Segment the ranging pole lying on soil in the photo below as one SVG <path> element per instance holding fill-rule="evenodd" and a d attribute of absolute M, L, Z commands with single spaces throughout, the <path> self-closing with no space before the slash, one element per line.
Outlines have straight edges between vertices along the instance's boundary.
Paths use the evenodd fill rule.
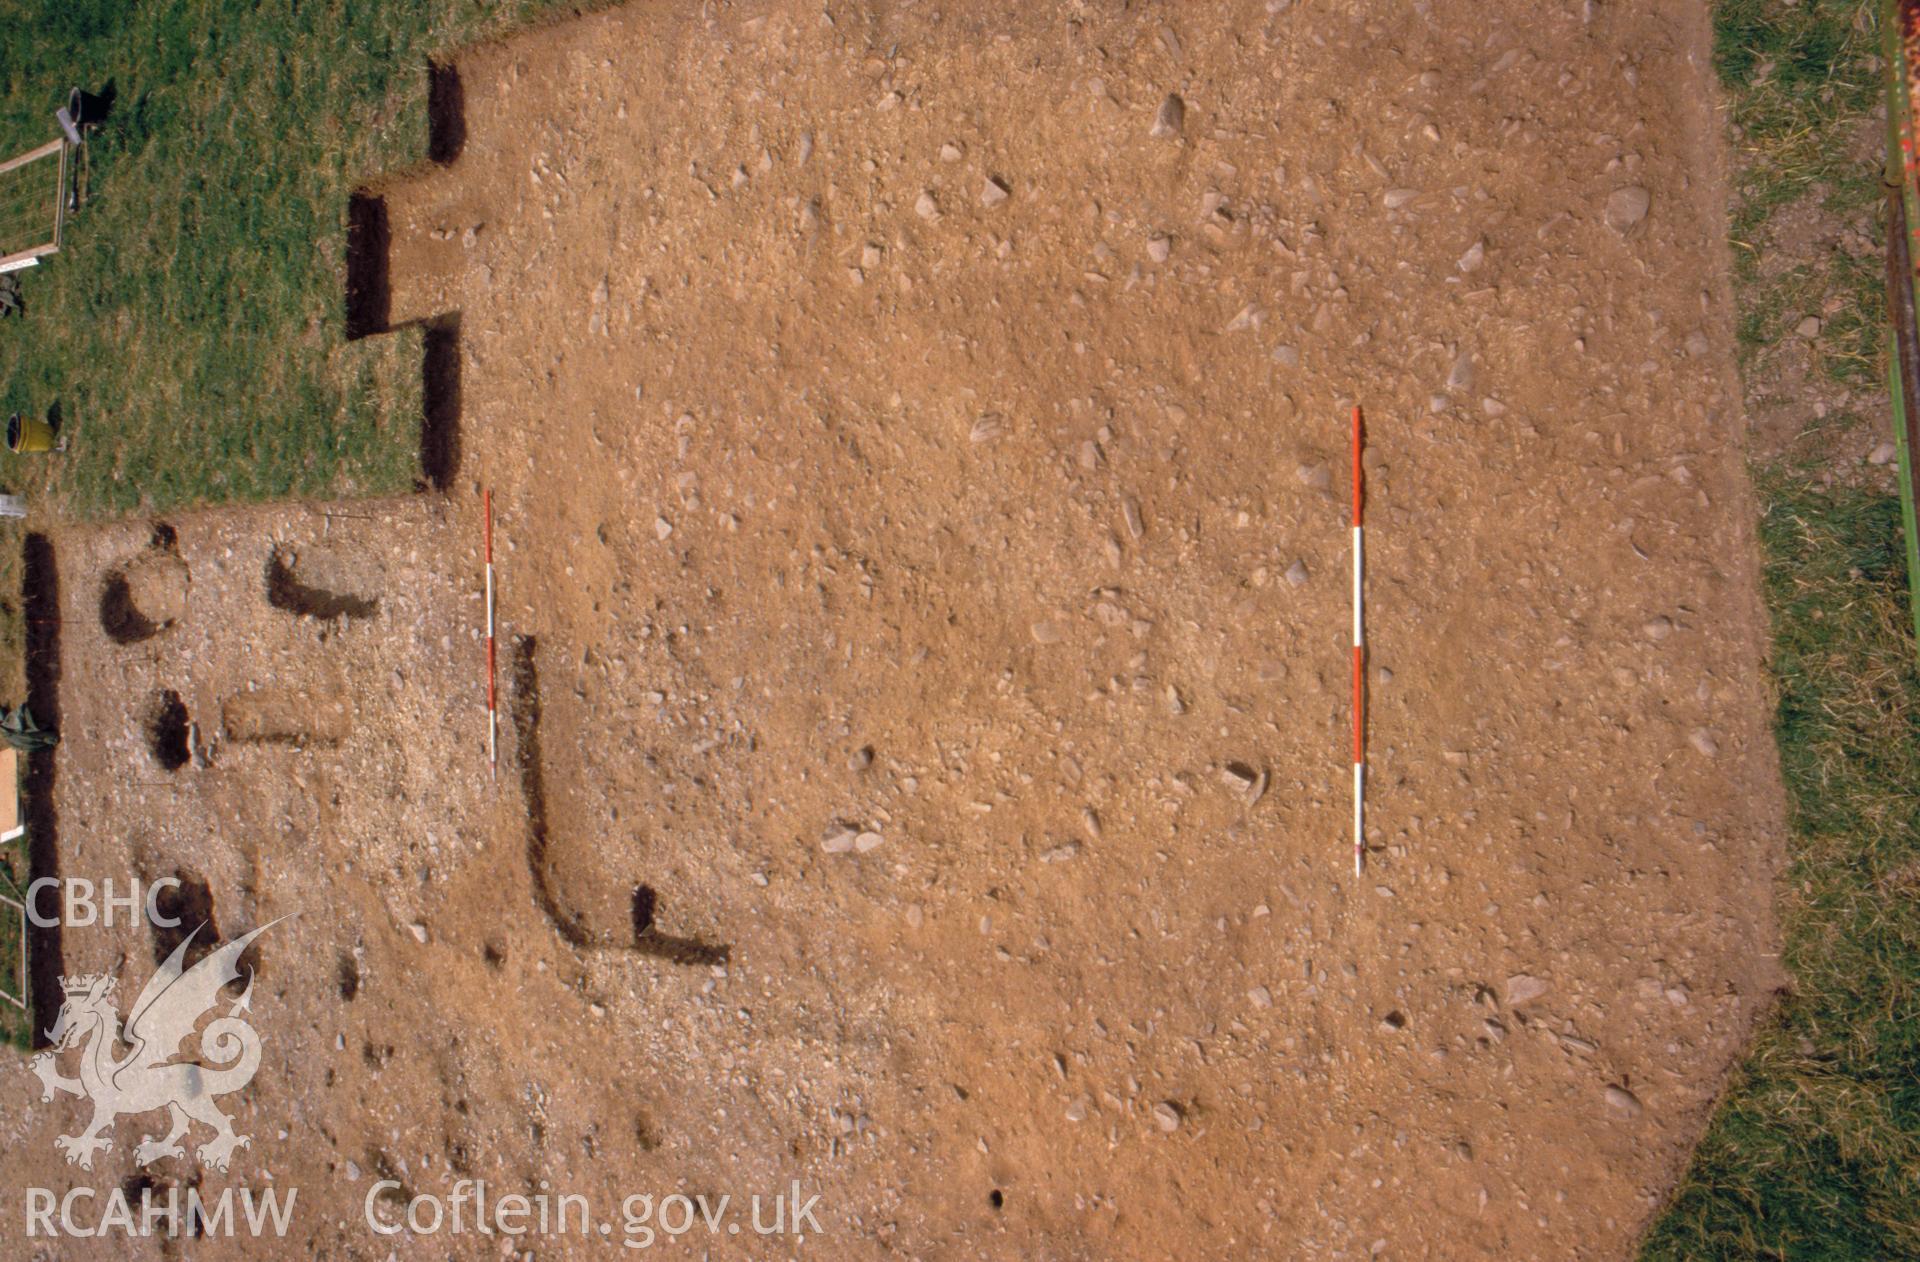
<path fill-rule="evenodd" d="M 497 779 L 497 728 L 494 569 L 493 564 L 493 538 L 491 514 L 491 489 L 483 490 L 486 621 L 485 632 L 489 768 L 491 778 Z"/>
<path fill-rule="evenodd" d="M 1357 404 L 1352 413 L 1351 458 L 1352 472 L 1353 636 L 1352 671 L 1353 759 L 1353 851 L 1355 876 L 1362 875 L 1364 858 L 1364 797 L 1365 775 L 1364 708 L 1363 534 L 1362 413 Z"/>

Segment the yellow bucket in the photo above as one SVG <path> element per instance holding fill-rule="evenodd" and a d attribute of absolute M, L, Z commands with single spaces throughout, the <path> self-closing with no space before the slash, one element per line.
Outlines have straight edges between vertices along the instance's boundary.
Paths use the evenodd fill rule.
<path fill-rule="evenodd" d="M 45 422 L 25 417 L 17 413 L 11 416 L 8 422 L 6 436 L 8 449 L 13 453 L 44 452 L 52 450 L 56 442 L 53 428 Z"/>

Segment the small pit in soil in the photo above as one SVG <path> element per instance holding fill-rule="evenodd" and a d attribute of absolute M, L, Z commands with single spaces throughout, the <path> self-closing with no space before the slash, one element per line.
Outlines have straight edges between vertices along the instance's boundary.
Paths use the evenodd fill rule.
<path fill-rule="evenodd" d="M 151 703 L 145 725 L 146 740 L 150 754 L 162 769 L 171 773 L 185 766 L 191 758 L 189 713 L 178 693 L 169 688 L 156 694 Z"/>
<path fill-rule="evenodd" d="M 153 895 L 153 909 L 158 919 L 176 921 L 172 924 L 149 923 L 156 966 L 164 963 L 183 942 L 192 939 L 182 959 L 183 968 L 191 968 L 225 942 L 218 925 L 210 883 L 199 874 L 183 869 L 175 869 L 172 875 L 179 884 L 162 886 Z M 257 939 L 234 960 L 238 975 L 226 982 L 226 991 L 233 996 L 244 992 L 261 972 L 261 949 Z"/>
<path fill-rule="evenodd" d="M 186 564 L 174 551 L 175 535 L 171 526 L 157 526 L 149 549 L 122 566 L 109 571 L 103 579 L 99 605 L 99 617 L 103 631 L 117 644 L 126 645 L 148 640 L 185 620 L 190 573 Z"/>
<path fill-rule="evenodd" d="M 177 868 L 173 874 L 178 886 L 162 886 L 154 897 L 154 908 L 158 920 L 173 920 L 175 924 L 151 923 L 154 963 L 162 965 L 177 947 L 191 935 L 193 939 L 182 962 L 189 968 L 207 955 L 221 940 L 209 884 L 203 877 Z"/>
<path fill-rule="evenodd" d="M 371 584 L 340 558 L 320 549 L 302 553 L 286 547 L 276 547 L 269 556 L 264 579 L 268 602 L 272 607 L 292 614 L 327 621 L 338 618 L 363 619 L 376 615 L 380 597 L 365 590 Z"/>

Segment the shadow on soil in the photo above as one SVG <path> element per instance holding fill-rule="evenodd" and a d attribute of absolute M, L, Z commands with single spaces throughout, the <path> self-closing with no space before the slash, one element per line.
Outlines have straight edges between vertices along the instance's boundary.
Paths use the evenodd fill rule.
<path fill-rule="evenodd" d="M 363 619 L 376 615 L 379 605 L 379 598 L 339 592 L 303 582 L 298 575 L 297 562 L 290 563 L 286 552 L 277 546 L 269 555 L 265 573 L 265 585 L 268 602 L 274 608 L 299 616 L 308 616 L 325 622 L 336 618 Z"/>
<path fill-rule="evenodd" d="M 60 721 L 61 629 L 58 572 L 52 541 L 43 534 L 28 534 L 23 545 L 23 608 L 26 624 L 27 703 L 42 727 L 58 732 Z M 55 800 L 58 765 L 58 746 L 28 753 L 22 782 L 30 880 L 59 877 L 58 821 Z M 45 1031 L 53 1025 L 64 999 L 61 977 L 64 967 L 61 929 L 57 921 L 48 927 L 29 923 L 27 934 L 34 1047 L 46 1047 Z"/>
<path fill-rule="evenodd" d="M 423 411 L 421 441 L 421 473 L 428 489 L 446 491 L 458 473 L 460 458 L 461 375 L 460 315 L 456 312 L 439 316 L 428 322 L 425 329 L 423 371 Z"/>
<path fill-rule="evenodd" d="M 429 133 L 428 154 L 430 160 L 441 165 L 452 163 L 462 151 L 466 138 L 464 93 L 458 67 L 451 62 L 431 62 L 429 67 L 428 116 Z"/>
<path fill-rule="evenodd" d="M 350 341 L 389 330 L 392 293 L 388 276 L 392 237 L 384 197 L 365 191 L 352 194 L 349 200 L 346 253 L 345 334 Z"/>
<path fill-rule="evenodd" d="M 517 737 L 516 757 L 529 819 L 528 863 L 535 900 L 554 927 L 570 945 L 580 948 L 622 947 L 672 964 L 693 967 L 725 964 L 730 958 L 730 947 L 666 934 L 656 927 L 657 894 L 649 885 L 636 886 L 631 897 L 632 939 L 621 944 L 595 932 L 559 903 L 549 879 L 549 834 L 540 739 L 540 706 L 536 637 L 522 636 L 514 639 L 510 654 L 510 714 Z"/>

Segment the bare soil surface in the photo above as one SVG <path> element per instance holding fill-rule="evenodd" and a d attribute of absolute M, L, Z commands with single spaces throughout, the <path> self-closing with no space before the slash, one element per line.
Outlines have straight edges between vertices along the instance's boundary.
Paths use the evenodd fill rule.
<path fill-rule="evenodd" d="M 677 1246 L 742 1257 L 1618 1257 L 1627 1254 L 1699 1135 L 1724 1073 L 1779 978 L 1769 900 L 1782 835 L 1725 277 L 1724 196 L 1703 14 L 1581 3 L 1174 6 L 637 5 L 461 55 L 462 144 L 447 165 L 387 181 L 393 320 L 433 319 L 458 340 L 459 446 L 448 493 L 403 502 L 197 514 L 158 559 L 148 523 L 61 531 L 60 841 L 67 872 L 203 879 L 224 937 L 297 910 L 261 940 L 263 1069 L 233 1108 L 254 1142 L 225 1177 L 169 1157 L 155 1179 L 300 1188 L 296 1257 L 498 1257 L 500 1239 L 375 1238 L 359 1220 L 373 1178 L 446 1197 L 456 1179 L 587 1194 L 609 1219 L 624 1194 L 817 1192 L 823 1233 L 801 1245 L 697 1234 Z M 1348 858 L 1346 407 L 1368 410 L 1371 858 L 1357 881 Z M 0 1107 L 9 1185 L 129 1178 L 140 1118 L 92 1176 L 61 1164 L 51 1140 L 85 1120 L 22 1073 Z M 480 486 L 494 490 L 501 605 L 502 775 L 487 780 L 480 640 Z M 120 968 L 136 990 L 155 955 L 143 927 L 66 930 L 66 972 Z M 187 760 L 169 772 L 152 736 L 171 689 L 193 720 Z M 102 599 L 115 572 L 158 631 L 123 643 Z M 612 1256 L 571 1236 L 523 1242 L 538 1258 Z M 201 1241 L 192 1257 L 261 1256 L 242 1241 Z M 64 1243 L 58 1257 L 126 1256 L 125 1245 Z"/>

